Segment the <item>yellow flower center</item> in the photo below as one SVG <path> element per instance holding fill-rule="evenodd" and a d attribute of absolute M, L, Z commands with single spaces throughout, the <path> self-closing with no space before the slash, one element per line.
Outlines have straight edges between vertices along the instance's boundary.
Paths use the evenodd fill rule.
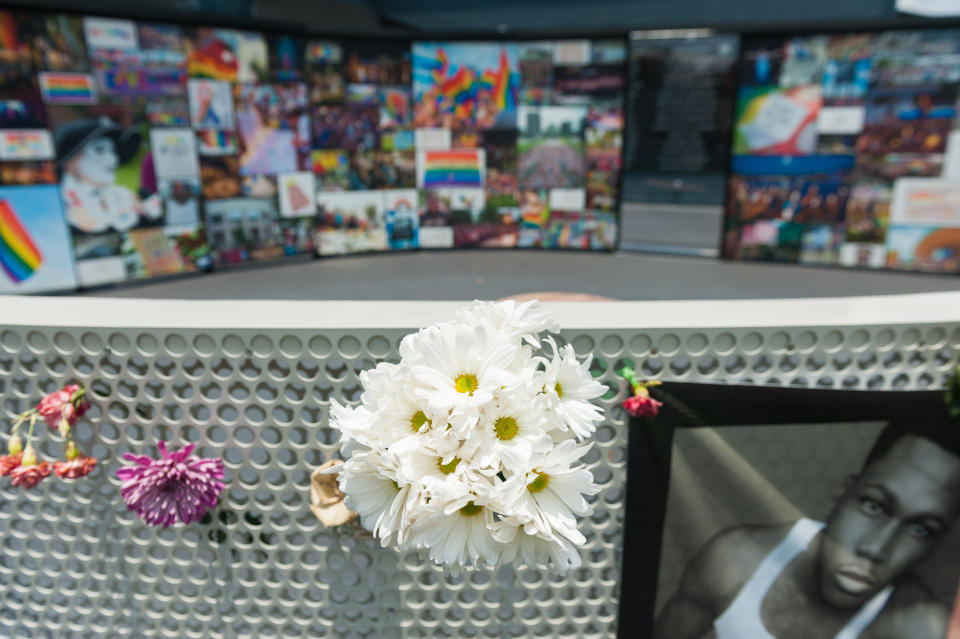
<path fill-rule="evenodd" d="M 430 424 L 430 420 L 428 419 L 423 411 L 418 411 L 411 417 L 411 427 L 414 432 L 419 432 L 421 428 L 424 424 Z"/>
<path fill-rule="evenodd" d="M 512 417 L 502 417 L 497 419 L 494 424 L 496 436 L 501 440 L 505 441 L 510 440 L 516 436 L 519 428 L 516 419 Z"/>
<path fill-rule="evenodd" d="M 561 398 L 563 397 L 563 391 L 562 386 L 559 382 L 555 384 L 555 389 L 554 389 L 558 397 Z"/>
<path fill-rule="evenodd" d="M 438 458 L 437 464 L 440 471 L 444 474 L 450 474 L 454 472 L 456 468 L 460 461 L 460 458 L 454 457 L 449 463 L 443 464 L 442 458 Z"/>
<path fill-rule="evenodd" d="M 537 493 L 543 491 L 547 486 L 549 482 L 549 475 L 542 472 L 538 472 L 535 479 L 527 485 L 528 492 Z"/>
<path fill-rule="evenodd" d="M 478 382 L 477 377 L 473 374 L 465 373 L 458 376 L 455 380 L 455 388 L 458 392 L 467 394 L 472 396 L 473 392 L 477 390 L 478 386 Z"/>
<path fill-rule="evenodd" d="M 465 516 L 470 517 L 474 516 L 482 512 L 483 506 L 476 505 L 472 500 L 464 506 L 458 511 Z"/>

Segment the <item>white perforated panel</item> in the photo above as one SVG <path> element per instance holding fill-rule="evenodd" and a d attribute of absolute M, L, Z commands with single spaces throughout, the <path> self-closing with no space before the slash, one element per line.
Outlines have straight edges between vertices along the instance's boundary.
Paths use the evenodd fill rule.
<path fill-rule="evenodd" d="M 70 482 L 49 478 L 32 491 L 13 489 L 0 480 L 0 621 L 15 638 L 72 636 L 424 638 L 429 637 L 614 637 L 617 612 L 626 456 L 626 417 L 619 404 L 626 389 L 617 371 L 635 363 L 646 377 L 851 388 L 926 388 L 940 386 L 960 351 L 960 322 L 948 325 L 846 327 L 571 330 L 562 334 L 581 354 L 594 353 L 593 372 L 611 388 L 601 401 L 608 412 L 588 461 L 603 491 L 593 498 L 596 512 L 581 524 L 587 540 L 583 567 L 561 578 L 534 570 L 506 568 L 451 577 L 413 553 L 400 555 L 371 541 L 323 528 L 309 511 L 309 473 L 336 452 L 335 435 L 326 425 L 330 398 L 356 402 L 361 389 L 356 375 L 382 360 L 397 360 L 397 344 L 408 329 L 307 330 L 293 329 L 232 330 L 40 327 L 0 325 L 0 395 L 4 420 L 31 406 L 43 394 L 75 379 L 87 384 L 94 407 L 76 432 L 79 448 L 102 461 L 90 478 Z M 124 508 L 114 474 L 121 452 L 156 454 L 156 439 L 197 441 L 200 455 L 223 457 L 229 481 L 222 504 L 209 523 L 163 529 L 149 528 Z M 52 460 L 62 449 L 45 438 L 38 451 Z"/>

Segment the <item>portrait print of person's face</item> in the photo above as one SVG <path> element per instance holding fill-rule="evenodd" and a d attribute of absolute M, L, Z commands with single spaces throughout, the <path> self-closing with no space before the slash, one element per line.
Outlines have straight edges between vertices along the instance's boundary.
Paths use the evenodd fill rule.
<path fill-rule="evenodd" d="M 72 159 L 69 171 L 80 179 L 98 186 L 106 186 L 114 184 L 116 180 L 116 171 L 119 164 L 119 159 L 114 142 L 110 138 L 102 137 L 85 145 L 76 158 Z"/>
<path fill-rule="evenodd" d="M 871 462 L 860 476 L 852 480 L 835 506 L 827 524 L 819 560 L 819 582 L 822 595 L 826 603 L 843 608 L 858 607 L 914 566 L 931 551 L 952 526 L 960 511 L 960 459 L 927 439 L 909 435 L 899 440 L 881 457 Z"/>

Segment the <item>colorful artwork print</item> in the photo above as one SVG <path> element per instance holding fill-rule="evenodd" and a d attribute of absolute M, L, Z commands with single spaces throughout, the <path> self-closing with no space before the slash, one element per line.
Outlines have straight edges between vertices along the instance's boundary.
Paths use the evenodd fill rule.
<path fill-rule="evenodd" d="M 235 113 L 240 145 L 240 175 L 273 174 L 296 171 L 301 168 L 309 168 L 307 159 L 310 149 L 310 124 L 307 112 L 307 95 L 306 86 L 300 83 L 272 85 L 237 85 Z"/>
<path fill-rule="evenodd" d="M 47 160 L 55 158 L 55 152 L 53 139 L 48 129 L 14 129 L 10 130 L 0 130 L 0 160 L 6 161 L 15 160 Z"/>
<path fill-rule="evenodd" d="M 29 17 L 26 28 L 34 59 L 34 65 L 38 71 L 73 72 L 84 72 L 88 70 L 88 63 L 82 18 L 63 14 L 36 14 Z"/>
<path fill-rule="evenodd" d="M 379 89 L 380 117 L 380 130 L 389 130 L 407 127 L 410 123 L 412 118 L 411 99 L 409 90 L 403 87 L 397 88 L 385 87 Z"/>
<path fill-rule="evenodd" d="M 750 87 L 741 89 L 738 101 L 738 111 L 733 148 L 734 154 L 771 155 L 782 155 L 791 156 L 812 154 L 816 147 L 816 121 L 822 102 L 820 86 L 807 85 L 788 89 L 773 87 Z"/>
<path fill-rule="evenodd" d="M 313 136 L 312 144 L 314 149 L 342 149 L 353 151 L 378 148 L 380 144 L 379 119 L 379 107 L 375 105 L 338 105 L 316 107 L 312 116 Z"/>
<path fill-rule="evenodd" d="M 414 127 L 440 127 L 477 129 L 516 128 L 516 109 L 519 80 L 516 45 L 491 43 L 418 43 L 413 44 L 413 89 L 415 98 Z"/>
<path fill-rule="evenodd" d="M 551 208 L 542 236 L 541 246 L 545 248 L 558 249 L 597 250 L 614 250 L 616 241 L 617 227 L 616 217 L 610 213 L 556 210 Z"/>
<path fill-rule="evenodd" d="M 481 149 L 462 149 L 446 151 L 423 151 L 417 153 L 417 186 L 421 188 L 432 189 L 443 187 L 473 187 L 482 188 L 484 182 L 485 164 L 485 151 Z"/>
<path fill-rule="evenodd" d="M 236 81 L 242 83 L 250 83 L 269 80 L 269 58 L 266 40 L 261 34 L 253 32 L 236 32 L 237 73 Z"/>
<path fill-rule="evenodd" d="M 384 217 L 389 246 L 390 250 L 403 250 L 417 248 L 418 244 L 419 217 L 418 210 L 418 191 L 414 189 L 401 189 L 383 191 L 385 213 Z"/>
<path fill-rule="evenodd" d="M 150 130 L 150 143 L 155 171 L 158 178 L 196 178 L 199 174 L 196 137 L 191 129 L 185 128 L 155 128 Z"/>
<path fill-rule="evenodd" d="M 887 252 L 887 266 L 892 268 L 938 272 L 960 273 L 960 228 L 945 228 L 933 226 L 900 225 L 891 224 L 887 231 L 885 245 Z"/>
<path fill-rule="evenodd" d="M 156 175 L 140 113 L 128 107 L 103 105 L 95 107 L 51 107 L 50 117 L 54 132 L 58 163 L 62 172 L 60 186 L 65 216 L 74 233 L 95 236 L 105 233 L 121 233 L 139 226 L 153 226 L 162 224 L 162 204 L 157 192 Z M 78 247 L 78 258 L 85 257 Z"/>
<path fill-rule="evenodd" d="M 587 108 L 579 106 L 565 106 L 532 107 L 523 105 L 519 108 L 520 136 L 518 144 L 519 158 L 518 174 L 520 187 L 524 189 L 565 188 L 583 186 L 586 172 L 586 161 L 584 150 L 583 131 Z"/>
<path fill-rule="evenodd" d="M 188 83 L 188 94 L 192 127 L 199 129 L 230 130 L 235 129 L 232 89 L 230 83 L 219 81 L 190 79 Z"/>
<path fill-rule="evenodd" d="M 553 70 L 554 46 L 552 42 L 535 42 L 518 44 L 518 67 L 520 75 L 521 84 L 524 88 L 535 87 L 551 87 L 553 80 Z"/>
<path fill-rule="evenodd" d="M 239 32 L 225 29 L 198 28 L 186 30 L 184 47 L 186 58 L 188 77 L 233 82 L 238 81 L 239 62 L 237 53 Z"/>
<path fill-rule="evenodd" d="M 523 248 L 542 247 L 543 235 L 550 213 L 548 190 L 540 190 L 526 190 L 521 193 L 519 228 L 517 246 Z"/>
<path fill-rule="evenodd" d="M 74 104 L 89 105 L 98 103 L 96 86 L 93 76 L 83 73 L 60 73 L 46 72 L 39 74 L 39 82 L 42 99 L 46 104 Z"/>
<path fill-rule="evenodd" d="M 894 182 L 890 220 L 890 224 L 960 227 L 960 184 L 951 179 L 925 178 L 904 178 Z"/>
<path fill-rule="evenodd" d="M 314 150 L 311 155 L 313 171 L 316 177 L 318 189 L 322 191 L 350 190 L 350 159 L 347 152 L 342 150 Z"/>
<path fill-rule="evenodd" d="M 63 218 L 57 186 L 0 186 L 0 294 L 37 292 L 75 288 L 77 284 L 73 266 L 73 259 L 67 228 Z"/>
<path fill-rule="evenodd" d="M 133 21 L 107 18 L 85 17 L 83 21 L 84 33 L 87 46 L 91 49 L 127 49 L 134 50 L 138 48 L 138 41 L 136 25 Z"/>
<path fill-rule="evenodd" d="M 144 106 L 146 117 L 149 124 L 153 126 L 163 126 L 182 127 L 191 126 L 190 109 L 187 100 L 183 98 L 172 98 L 165 97 L 149 99 Z"/>
<path fill-rule="evenodd" d="M 310 172 L 283 173 L 277 177 L 277 185 L 279 196 L 280 212 L 283 217 L 300 217 L 315 213 L 315 195 L 314 174 Z"/>
<path fill-rule="evenodd" d="M 237 153 L 238 144 L 236 134 L 231 131 L 221 131 L 208 129 L 197 130 L 198 151 L 201 156 L 212 156 L 233 155 Z"/>
<path fill-rule="evenodd" d="M 187 75 L 185 55 L 183 51 L 182 34 L 179 27 L 163 24 L 145 23 L 140 25 L 137 34 L 132 39 L 133 47 L 100 49 L 91 47 L 91 60 L 100 91 L 106 99 L 122 100 L 140 97 L 185 96 Z"/>

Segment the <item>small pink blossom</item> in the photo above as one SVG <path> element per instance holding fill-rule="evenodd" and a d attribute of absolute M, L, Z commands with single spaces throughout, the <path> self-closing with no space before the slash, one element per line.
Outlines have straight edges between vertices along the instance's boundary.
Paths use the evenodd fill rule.
<path fill-rule="evenodd" d="M 85 476 L 94 470 L 97 463 L 97 459 L 92 457 L 83 457 L 81 456 L 66 462 L 55 462 L 53 465 L 54 471 L 58 478 L 75 479 Z"/>
<path fill-rule="evenodd" d="M 58 429 L 61 435 L 66 436 L 67 432 L 75 425 L 77 419 L 89 409 L 90 405 L 84 398 L 81 387 L 76 384 L 70 384 L 59 390 L 51 393 L 42 398 L 37 407 L 37 411 L 50 427 Z"/>
<path fill-rule="evenodd" d="M 22 486 L 28 489 L 34 487 L 44 479 L 49 476 L 52 470 L 47 462 L 44 461 L 37 464 L 26 466 L 22 465 L 15 468 L 10 472 L 12 486 Z"/>
<path fill-rule="evenodd" d="M 651 397 L 648 393 L 643 393 L 631 396 L 624 400 L 623 405 L 631 416 L 639 418 L 656 416 L 663 403 Z"/>
<path fill-rule="evenodd" d="M 21 465 L 22 452 L 17 452 L 19 453 L 0 456 L 0 476 L 5 476 L 10 475 L 12 471 Z"/>

